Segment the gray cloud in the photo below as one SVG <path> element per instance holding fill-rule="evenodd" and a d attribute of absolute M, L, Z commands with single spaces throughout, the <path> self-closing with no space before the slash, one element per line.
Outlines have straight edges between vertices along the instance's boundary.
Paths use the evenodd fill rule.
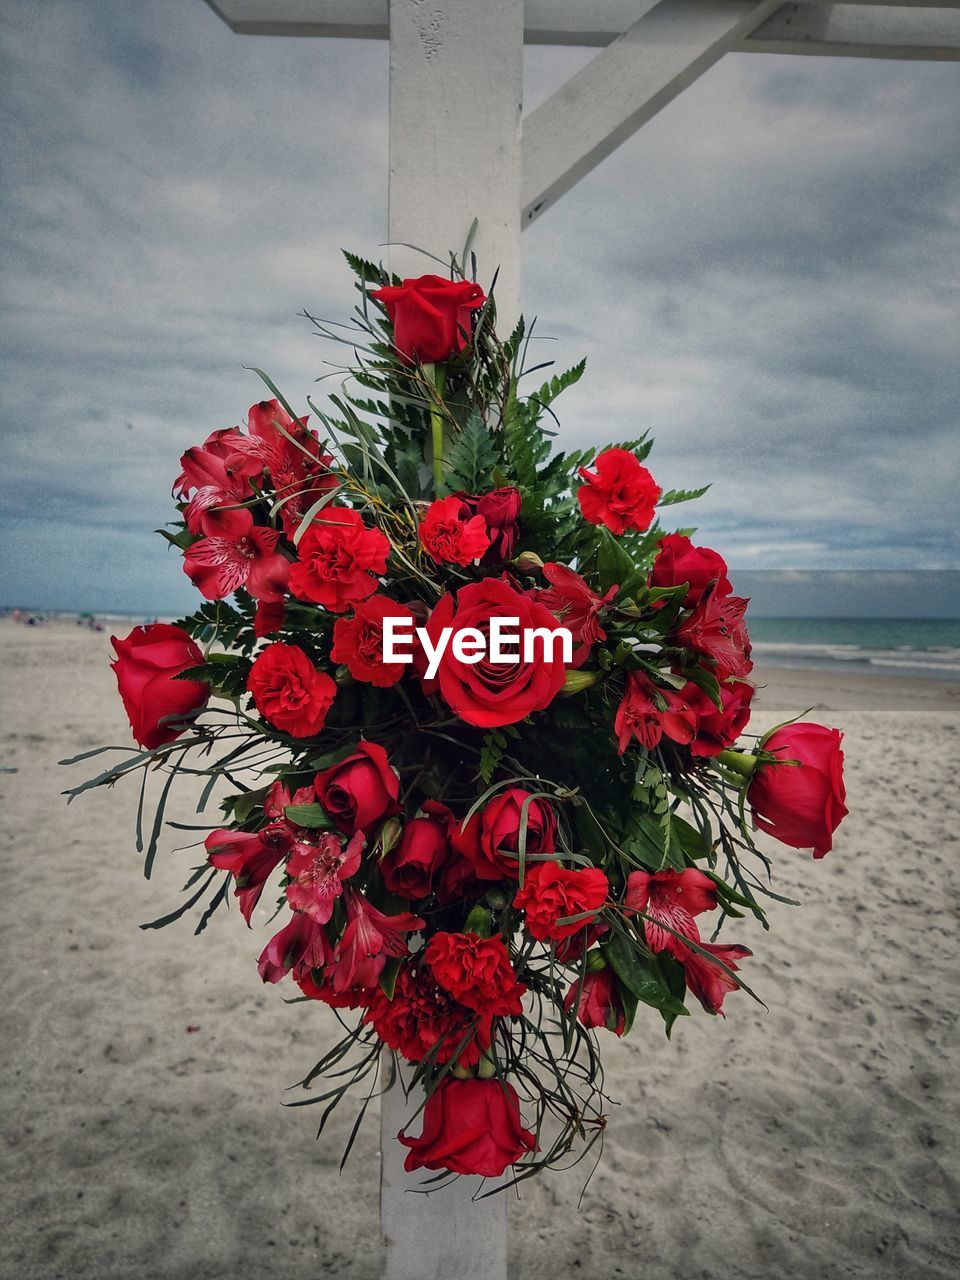
<path fill-rule="evenodd" d="M 525 233 L 525 304 L 555 340 L 542 349 L 564 363 L 588 354 L 588 378 L 561 403 L 564 443 L 620 438 L 649 427 L 658 438 L 650 466 L 668 488 L 715 480 L 706 499 L 676 514 L 741 567 L 952 567 L 958 556 L 950 519 L 957 483 L 957 296 L 948 290 L 948 263 L 955 262 L 959 120 L 955 66 L 738 56 L 724 60 Z M 7 569 L 0 600 L 167 610 L 189 605 L 193 594 L 152 530 L 171 515 L 166 496 L 179 452 L 215 427 L 238 421 L 261 390 L 242 364 L 259 364 L 301 401 L 331 355 L 295 314 L 303 305 L 335 317 L 352 306 L 350 279 L 337 257 L 341 245 L 374 255 L 385 236 L 387 56 L 383 43 L 235 38 L 198 0 L 166 0 L 146 8 L 108 0 L 16 0 L 7 7 L 2 86 L 6 110 L 2 236 L 6 314 L 2 329 L 3 525 Z M 528 106 L 590 56 L 579 50 L 528 50 Z"/>

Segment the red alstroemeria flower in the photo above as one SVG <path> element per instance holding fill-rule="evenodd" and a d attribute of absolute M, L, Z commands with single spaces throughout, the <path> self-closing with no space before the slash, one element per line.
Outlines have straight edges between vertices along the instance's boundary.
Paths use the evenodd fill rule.
<path fill-rule="evenodd" d="M 407 955 L 408 947 L 404 934 L 422 929 L 425 921 L 408 912 L 389 916 L 374 908 L 361 893 L 347 889 L 346 900 L 347 924 L 336 950 L 330 977 L 334 990 L 341 991 L 358 987 L 371 988 L 376 986 L 388 959 Z"/>
<path fill-rule="evenodd" d="M 752 685 L 739 681 L 720 684 L 720 693 L 722 708 L 718 708 L 709 696 L 698 686 L 691 681 L 680 691 L 680 695 L 696 713 L 697 719 L 696 735 L 690 744 L 691 755 L 702 758 L 714 757 L 723 750 L 732 746 L 745 728 L 750 718 L 750 704 L 755 691 Z"/>
<path fill-rule="evenodd" d="M 490 545 L 486 524 L 481 514 L 472 515 L 466 503 L 456 495 L 431 502 L 419 526 L 419 540 L 426 552 L 436 563 L 450 563 L 466 566 L 482 557 Z"/>
<path fill-rule="evenodd" d="M 278 499 L 283 500 L 280 514 L 285 532 L 292 538 L 308 509 L 326 494 L 337 488 L 338 480 L 331 470 L 334 463 L 332 456 L 323 452 L 316 432 L 307 426 L 308 415 L 294 421 L 274 398 L 251 406 L 248 415 L 249 436 L 244 437 L 244 448 L 268 473 Z"/>
<path fill-rule="evenodd" d="M 209 865 L 231 872 L 235 883 L 234 891 L 242 916 L 249 927 L 252 913 L 260 898 L 267 880 L 289 851 L 293 843 L 293 836 L 288 823 L 273 823 L 254 833 L 234 831 L 227 829 L 214 830 L 205 840 Z"/>
<path fill-rule="evenodd" d="M 204 597 L 211 600 L 221 599 L 244 587 L 255 599 L 272 603 L 282 601 L 291 564 L 276 548 L 280 535 L 278 531 L 255 524 L 251 513 L 246 509 L 209 511 L 201 518 L 204 536 L 185 550 L 183 565 L 185 572 Z"/>
<path fill-rule="evenodd" d="M 696 733 L 697 715 L 680 694 L 673 690 L 657 688 L 643 672 L 634 671 L 627 674 L 624 696 L 616 713 L 614 726 L 621 756 L 633 739 L 649 751 L 657 746 L 664 735 L 676 742 L 683 744 L 690 743 Z"/>
<path fill-rule="evenodd" d="M 312 786 L 303 786 L 292 793 L 282 780 L 278 780 L 271 785 L 263 801 L 263 809 L 266 817 L 275 822 L 284 821 L 293 833 L 300 833 L 303 829 L 290 822 L 286 817 L 285 810 L 289 806 L 313 804 L 317 798 Z"/>
<path fill-rule="evenodd" d="M 702 942 L 694 917 L 717 906 L 716 886 L 710 878 L 692 867 L 681 872 L 666 871 L 653 874 L 645 871 L 632 872 L 628 877 L 624 902 L 625 908 L 645 911 L 644 932 L 649 946 L 656 952 L 666 951 L 682 964 L 687 985 L 707 1012 L 723 1015 L 722 1004 L 725 994 L 737 988 L 737 982 L 722 966 L 736 971 L 738 961 L 752 954 L 748 948 L 736 944 L 722 945 Z M 684 939 L 696 944 L 699 951 L 687 945 Z"/>
<path fill-rule="evenodd" d="M 317 921 L 304 913 L 295 911 L 286 925 L 272 937 L 259 957 L 258 970 L 263 981 L 275 984 L 292 971 L 295 977 L 313 969 L 323 969 L 331 957 L 331 949 L 323 928 Z"/>
<path fill-rule="evenodd" d="M 285 891 L 287 899 L 292 908 L 302 911 L 320 924 L 325 924 L 330 920 L 336 899 L 343 893 L 343 882 L 355 873 L 359 867 L 364 840 L 363 834 L 357 833 L 344 845 L 339 837 L 329 832 L 321 832 L 315 841 L 300 840 L 295 844 L 287 865 L 287 873 L 292 878 Z"/>
<path fill-rule="evenodd" d="M 184 511 L 184 518 L 190 532 L 201 533 L 204 514 L 209 510 L 243 503 L 254 494 L 250 480 L 262 473 L 262 466 L 257 459 L 241 451 L 245 438 L 235 429 L 214 433 L 204 445 L 190 448 L 181 457 L 181 473 L 174 485 L 174 492 L 182 498 L 194 493 Z"/>
<path fill-rule="evenodd" d="M 352 509 L 332 506 L 323 510 L 305 532 L 298 545 L 298 561 L 291 566 L 289 580 L 290 590 L 301 599 L 317 603 L 334 612 L 344 612 L 352 603 L 368 598 L 377 588 L 377 577 L 385 572 L 390 543 L 379 529 L 367 528 L 360 513 Z"/>
<path fill-rule="evenodd" d="M 571 666 L 575 669 L 582 667 L 594 645 L 606 639 L 606 633 L 600 625 L 599 617 L 616 597 L 619 587 L 614 584 L 603 597 L 593 592 L 582 577 L 569 567 L 554 563 L 545 563 L 542 572 L 552 586 L 536 592 L 536 598 L 570 631 L 575 643 Z"/>
<path fill-rule="evenodd" d="M 729 595 L 723 596 L 716 590 L 707 588 L 691 613 L 677 628 L 671 637 L 674 643 L 704 656 L 712 662 L 713 673 L 720 682 L 731 678 L 743 679 L 754 669 L 750 656 L 751 648 L 744 618 L 749 599 Z"/>

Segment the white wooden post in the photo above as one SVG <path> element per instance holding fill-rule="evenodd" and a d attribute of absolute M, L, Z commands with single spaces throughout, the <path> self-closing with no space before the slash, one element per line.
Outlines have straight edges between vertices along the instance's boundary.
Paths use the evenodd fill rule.
<path fill-rule="evenodd" d="M 390 0 L 389 264 L 399 275 L 418 275 L 443 269 L 400 243 L 414 244 L 443 258 L 450 249 L 460 252 L 474 217 L 479 221 L 474 247 L 483 286 L 499 268 L 496 293 L 500 331 L 511 327 L 520 311 L 520 127 L 522 87 L 523 0 Z M 394 1056 L 384 1053 L 384 1070 L 391 1082 L 381 1099 L 381 1222 L 384 1280 L 505 1280 L 507 1264 L 506 1195 L 474 1200 L 482 1184 L 479 1178 L 463 1177 L 427 1196 L 416 1191 L 432 1173 L 407 1174 L 402 1167 L 407 1150 L 396 1141 L 398 1132 L 423 1101 L 419 1088 L 408 1103 L 395 1076 Z M 422 1114 L 410 1126 L 414 1136 L 422 1130 Z"/>
<path fill-rule="evenodd" d="M 407 241 L 442 257 L 451 249 L 460 252 L 473 218 L 480 224 L 474 245 L 484 285 L 498 266 L 497 298 L 500 330 L 513 323 L 520 311 L 520 130 L 522 83 L 523 0 L 390 0 L 389 238 L 393 246 Z M 418 275 L 441 268 L 409 250 L 395 247 L 390 250 L 390 268 L 402 275 Z"/>

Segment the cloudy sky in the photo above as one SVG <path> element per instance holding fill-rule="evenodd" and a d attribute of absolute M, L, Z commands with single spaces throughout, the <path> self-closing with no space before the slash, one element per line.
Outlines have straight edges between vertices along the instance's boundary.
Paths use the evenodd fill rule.
<path fill-rule="evenodd" d="M 588 354 L 588 378 L 561 403 L 564 443 L 621 438 L 649 427 L 658 439 L 650 465 L 665 488 L 714 481 L 711 493 L 683 515 L 740 570 L 956 568 L 960 311 L 956 282 L 960 200 L 960 70 L 957 65 L 736 55 L 723 60 L 525 233 L 524 301 L 562 364 Z M 0 225 L 4 309 L 0 341 L 3 446 L 0 603 L 171 612 L 190 605 L 192 590 L 152 529 L 171 517 L 167 494 L 180 452 L 215 428 L 238 422 L 261 389 L 242 364 L 263 366 L 301 402 L 328 354 L 296 313 L 302 307 L 333 317 L 352 306 L 349 277 L 337 259 L 340 245 L 376 257 L 386 236 L 386 44 L 235 37 L 200 1 L 6 0 L 0 29 L 5 127 Z M 534 49 L 527 52 L 526 105 L 534 105 L 591 55 L 589 50 Z"/>

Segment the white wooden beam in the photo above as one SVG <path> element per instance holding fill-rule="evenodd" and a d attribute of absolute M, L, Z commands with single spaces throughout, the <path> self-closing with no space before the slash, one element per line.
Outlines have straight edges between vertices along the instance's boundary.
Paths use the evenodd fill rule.
<path fill-rule="evenodd" d="M 801 3 L 787 3 L 738 44 L 738 51 L 833 56 L 922 60 L 960 60 L 960 10 L 955 6 L 892 6 L 843 3 L 815 5 Z"/>
<path fill-rule="evenodd" d="M 318 37 L 387 38 L 389 26 L 389 0 L 206 0 L 207 4 L 238 34 Z M 657 0 L 526 0 L 525 43 L 604 47 L 620 35 Z M 930 0 L 855 0 L 856 4 L 904 8 L 927 7 Z M 938 7 L 953 8 L 960 6 L 960 0 L 943 0 Z"/>
<path fill-rule="evenodd" d="M 778 0 L 662 0 L 523 121 L 521 223 L 526 227 L 547 208 L 778 8 Z"/>
<path fill-rule="evenodd" d="M 508 331 L 519 315 L 520 263 L 520 154 L 523 0 L 390 0 L 389 220 L 388 239 L 392 246 L 410 242 L 441 256 L 449 250 L 460 252 L 474 217 L 479 221 L 475 247 L 485 286 L 499 267 L 496 295 L 501 329 Z M 399 247 L 390 249 L 390 268 L 403 276 L 443 270 L 420 255 Z"/>

